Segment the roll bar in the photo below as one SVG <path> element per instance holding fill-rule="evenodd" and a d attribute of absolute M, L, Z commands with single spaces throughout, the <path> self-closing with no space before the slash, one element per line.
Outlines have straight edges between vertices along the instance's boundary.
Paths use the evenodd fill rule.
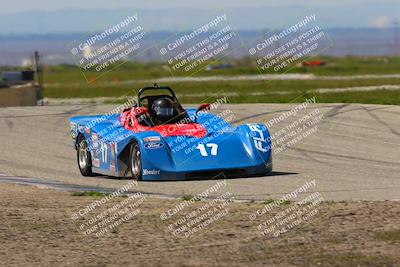
<path fill-rule="evenodd" d="M 141 107 L 141 96 L 143 92 L 151 90 L 165 90 L 169 91 L 171 95 L 175 100 L 177 102 L 178 102 L 177 98 L 173 90 L 168 86 L 159 86 L 156 84 L 153 85 L 155 86 L 145 87 L 140 89 L 138 93 L 137 98 L 138 107 Z"/>

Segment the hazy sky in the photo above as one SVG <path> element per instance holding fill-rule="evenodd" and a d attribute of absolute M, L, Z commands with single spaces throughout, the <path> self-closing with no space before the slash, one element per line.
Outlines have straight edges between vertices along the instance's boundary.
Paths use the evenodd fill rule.
<path fill-rule="evenodd" d="M 225 8 L 240 7 L 261 7 L 300 5 L 310 6 L 315 8 L 332 5 L 338 7 L 342 6 L 344 8 L 349 4 L 359 4 L 361 9 L 374 9 L 374 4 L 385 5 L 389 5 L 398 2 L 398 0 L 270 0 L 266 1 L 260 0 L 205 0 L 198 1 L 190 0 L 145 0 L 140 1 L 128 0 L 94 0 L 90 1 L 80 0 L 69 0 L 65 1 L 59 0 L 0 0 L 1 8 L 0 13 L 12 13 L 31 10 L 50 11 L 67 8 L 83 8 L 87 9 L 118 8 L 127 7 L 132 8 L 164 8 L 168 7 L 175 8 L 180 7 L 203 8 L 214 8 L 221 7 Z"/>
<path fill-rule="evenodd" d="M 99 30 L 124 17 L 126 12 L 132 13 L 137 12 L 143 20 L 148 30 L 187 30 L 190 26 L 199 25 L 210 17 L 211 13 L 222 10 L 230 16 L 230 23 L 238 29 L 258 30 L 266 28 L 281 28 L 295 22 L 297 18 L 314 13 L 318 16 L 319 24 L 323 27 L 338 27 L 347 28 L 367 27 L 384 28 L 393 27 L 395 22 L 400 22 L 400 0 L 266 0 L 196 0 L 144 0 L 140 1 L 128 0 L 65 0 L 0 0 L 0 34 L 51 33 L 83 32 Z"/>

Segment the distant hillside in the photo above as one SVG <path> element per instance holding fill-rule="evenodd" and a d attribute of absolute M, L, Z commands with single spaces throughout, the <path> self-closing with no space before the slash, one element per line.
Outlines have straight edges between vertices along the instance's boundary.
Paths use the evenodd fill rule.
<path fill-rule="evenodd" d="M 44 56 L 44 61 L 48 64 L 59 64 L 63 63 L 74 64 L 68 46 L 68 44 L 82 37 L 83 33 L 72 33 L 70 34 L 44 34 L 40 35 L 36 34 L 26 35 L 0 35 L 0 65 L 19 65 L 32 54 L 34 50 L 40 51 Z M 332 40 L 332 44 L 330 48 L 324 51 L 323 54 L 335 56 L 354 55 L 400 55 L 400 38 L 395 45 L 394 33 L 393 29 L 375 29 L 366 28 L 362 29 L 328 29 L 327 32 Z M 238 31 L 239 35 L 243 43 L 249 42 L 261 36 L 262 31 Z M 153 42 L 158 43 L 170 36 L 176 35 L 176 32 L 156 31 L 157 32 L 150 32 Z M 146 53 L 134 59 L 141 61 L 160 61 L 160 56 L 155 49 Z M 241 47 L 237 41 L 230 44 L 236 48 L 235 52 L 229 55 L 236 58 L 248 55 L 248 51 Z M 148 46 L 153 46 L 155 43 L 144 43 Z"/>

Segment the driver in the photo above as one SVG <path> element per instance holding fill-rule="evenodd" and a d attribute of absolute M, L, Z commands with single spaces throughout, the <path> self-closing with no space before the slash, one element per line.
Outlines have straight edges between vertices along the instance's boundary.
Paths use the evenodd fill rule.
<path fill-rule="evenodd" d="M 187 113 L 178 106 L 172 99 L 165 97 L 160 97 L 153 102 L 149 111 L 155 125 L 179 123 L 192 123 Z"/>
<path fill-rule="evenodd" d="M 165 97 L 161 97 L 163 98 L 156 99 L 153 103 L 151 107 L 150 112 L 152 116 L 156 123 L 157 124 L 163 124 L 168 122 L 174 118 L 176 112 L 174 112 L 175 108 L 173 101 L 170 99 Z"/>

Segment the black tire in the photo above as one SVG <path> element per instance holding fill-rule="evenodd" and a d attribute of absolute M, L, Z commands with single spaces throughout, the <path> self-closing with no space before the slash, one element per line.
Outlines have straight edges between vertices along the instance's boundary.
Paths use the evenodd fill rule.
<path fill-rule="evenodd" d="M 79 135 L 77 139 L 77 163 L 80 171 L 83 176 L 91 176 L 93 175 L 91 167 L 92 166 L 91 155 L 86 141 L 83 135 Z"/>
<path fill-rule="evenodd" d="M 137 180 L 141 180 L 142 178 L 142 165 L 140 148 L 137 142 L 135 141 L 131 143 L 130 150 L 130 157 L 129 164 L 132 177 Z"/>

